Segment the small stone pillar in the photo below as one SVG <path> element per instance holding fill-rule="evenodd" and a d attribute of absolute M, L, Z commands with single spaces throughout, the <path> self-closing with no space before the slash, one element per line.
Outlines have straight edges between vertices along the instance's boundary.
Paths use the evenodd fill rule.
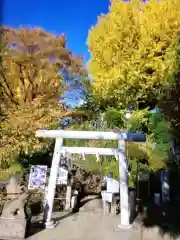
<path fill-rule="evenodd" d="M 169 178 L 169 174 L 167 170 L 163 170 L 162 172 L 161 170 L 161 180 L 162 196 L 162 200 L 163 204 L 165 202 L 169 202 L 170 200 L 170 191 Z"/>
<path fill-rule="evenodd" d="M 130 215 L 130 223 L 131 223 L 135 220 L 136 214 L 136 190 L 132 188 L 130 189 L 129 190 L 129 201 Z"/>
<path fill-rule="evenodd" d="M 17 183 L 19 182 L 16 176 L 12 176 L 10 179 L 8 184 L 6 188 L 7 192 L 7 198 L 12 200 L 16 198 L 20 195 L 21 191 L 21 186 Z"/>
<path fill-rule="evenodd" d="M 71 194 L 72 190 L 71 186 L 67 186 L 67 190 L 66 199 L 65 210 L 68 211 L 70 209 L 71 205 Z"/>

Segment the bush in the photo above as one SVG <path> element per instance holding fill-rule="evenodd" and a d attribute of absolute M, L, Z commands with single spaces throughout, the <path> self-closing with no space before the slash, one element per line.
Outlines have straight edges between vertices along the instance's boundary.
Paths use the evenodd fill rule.
<path fill-rule="evenodd" d="M 105 114 L 104 119 L 107 123 L 107 127 L 112 128 L 114 127 L 123 128 L 124 124 L 124 114 L 123 112 L 119 110 L 114 108 L 111 108 L 107 110 Z"/>
<path fill-rule="evenodd" d="M 127 125 L 128 130 L 131 132 L 147 132 L 147 128 L 148 122 L 149 113 L 148 108 L 146 108 L 142 110 L 137 110 L 132 112 L 131 115 L 130 119 L 128 120 L 126 125 Z"/>
<path fill-rule="evenodd" d="M 152 155 L 155 155 L 157 159 L 158 162 L 162 161 L 162 164 L 166 164 L 170 154 L 171 136 L 171 127 L 169 122 L 167 121 L 166 120 L 163 113 L 159 111 L 156 113 L 152 114 L 149 120 L 149 124 L 148 126 L 149 132 L 149 136 L 148 140 L 150 144 L 151 142 L 152 147 L 151 152 L 152 150 Z"/>

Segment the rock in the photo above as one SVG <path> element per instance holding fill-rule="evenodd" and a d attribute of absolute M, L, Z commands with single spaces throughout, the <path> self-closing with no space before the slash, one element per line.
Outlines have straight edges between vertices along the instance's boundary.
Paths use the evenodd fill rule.
<path fill-rule="evenodd" d="M 6 218 L 11 218 L 13 217 L 24 218 L 25 220 L 26 216 L 24 210 L 25 202 L 28 196 L 28 194 L 24 193 L 17 199 L 13 200 L 12 200 L 9 202 L 5 203 L 5 204 L 2 211 L 1 217 Z"/>
<path fill-rule="evenodd" d="M 5 203 L 4 207 L 2 211 L 2 214 L 0 218 L 0 239 L 23 239 L 25 238 L 26 228 L 27 222 L 25 213 L 24 209 L 25 205 L 25 202 L 27 198 L 28 194 L 24 193 L 19 198 L 15 200 L 11 200 L 10 202 Z"/>
<path fill-rule="evenodd" d="M 26 230 L 26 224 L 27 224 L 25 219 L 10 219 L 2 218 L 1 216 L 0 221 L 0 239 L 4 239 L 2 240 L 9 239 L 23 239 L 25 238 Z"/>

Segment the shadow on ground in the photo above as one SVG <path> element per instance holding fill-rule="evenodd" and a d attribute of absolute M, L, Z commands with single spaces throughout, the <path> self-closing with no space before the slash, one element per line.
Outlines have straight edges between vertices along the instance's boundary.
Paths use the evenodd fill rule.
<path fill-rule="evenodd" d="M 158 227 L 160 235 L 162 235 L 169 234 L 170 236 L 175 238 L 180 237 L 180 223 L 179 218 L 180 214 L 180 210 L 179 205 L 180 207 L 180 203 L 172 201 L 167 204 L 164 204 L 160 206 L 156 206 L 150 203 L 149 204 L 145 203 L 140 207 L 142 208 L 139 212 L 139 217 L 138 221 L 142 224 L 143 227 L 147 228 L 151 228 Z"/>
<path fill-rule="evenodd" d="M 180 239 L 180 185 L 180 181 L 179 168 L 175 165 L 170 165 L 172 166 L 168 166 L 169 170 L 170 186 L 170 201 L 166 203 L 162 203 L 158 206 L 154 204 L 153 203 L 153 197 L 150 199 L 142 201 L 139 205 L 139 211 L 138 218 L 141 224 L 146 228 L 153 228 L 157 227 L 159 230 L 159 234 L 162 236 L 168 234 L 171 238 L 172 239 Z"/>
<path fill-rule="evenodd" d="M 64 212 L 63 211 L 62 216 L 58 216 L 60 214 L 53 213 L 54 216 L 52 218 L 55 224 L 55 226 L 58 226 L 61 220 L 65 219 L 74 215 L 75 216 L 84 205 L 91 201 L 95 199 L 99 199 L 99 195 L 97 194 L 92 194 L 91 198 L 83 200 L 79 199 L 77 206 L 73 211 L 69 212 Z M 38 216 L 40 217 L 33 218 L 36 220 L 30 220 L 32 221 L 28 224 L 26 238 L 30 237 L 44 230 L 45 228 L 43 223 L 43 219 L 42 214 Z M 85 196 L 84 193 L 83 196 Z M 87 194 L 86 196 L 88 196 Z M 57 215 L 57 218 L 56 216 Z"/>
<path fill-rule="evenodd" d="M 29 225 L 28 223 L 26 238 L 30 237 L 44 230 L 45 229 L 44 224 L 42 220 L 41 218 L 41 220 L 31 221 L 31 222 Z M 56 227 L 60 222 L 60 221 L 69 217 L 76 214 L 78 212 L 74 211 L 72 212 L 68 212 L 64 214 L 61 216 L 53 217 L 52 219 L 54 222 Z"/>

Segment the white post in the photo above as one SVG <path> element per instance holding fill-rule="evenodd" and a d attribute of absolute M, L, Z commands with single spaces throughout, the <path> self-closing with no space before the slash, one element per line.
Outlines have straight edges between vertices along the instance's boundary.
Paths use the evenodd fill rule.
<path fill-rule="evenodd" d="M 129 215 L 130 217 L 129 210 L 128 191 L 128 168 L 126 160 L 125 143 L 125 141 L 119 141 L 118 144 L 119 150 L 120 148 L 119 159 L 119 166 L 120 184 L 120 223 L 119 227 L 122 229 L 130 229 L 131 227 L 129 220 Z"/>
<path fill-rule="evenodd" d="M 61 148 L 63 143 L 63 139 L 61 138 L 56 138 L 54 152 L 53 156 L 52 163 L 49 180 L 47 198 L 45 206 L 44 213 L 45 224 L 46 228 L 53 228 L 54 226 L 54 224 L 52 220 L 52 213 L 54 201 L 55 192 L 56 188 L 56 183 L 59 166 L 59 163 L 61 155 Z"/>
<path fill-rule="evenodd" d="M 71 202 L 72 188 L 71 186 L 67 186 L 66 200 L 65 206 L 65 210 L 68 211 L 69 210 L 71 206 Z"/>

